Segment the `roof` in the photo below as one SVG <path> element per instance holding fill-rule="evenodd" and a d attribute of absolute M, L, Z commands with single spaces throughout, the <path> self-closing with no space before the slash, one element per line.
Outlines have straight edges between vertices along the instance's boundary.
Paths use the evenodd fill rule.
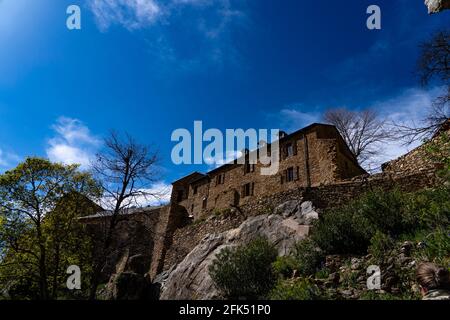
<path fill-rule="evenodd" d="M 183 182 L 187 182 L 190 183 L 195 180 L 201 178 L 205 177 L 206 175 L 202 173 L 196 171 L 182 178 L 172 182 L 172 184 Z"/>

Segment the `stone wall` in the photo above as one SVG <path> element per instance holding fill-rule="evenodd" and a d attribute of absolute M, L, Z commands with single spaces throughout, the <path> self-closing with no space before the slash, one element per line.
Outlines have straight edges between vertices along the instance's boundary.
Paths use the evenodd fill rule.
<path fill-rule="evenodd" d="M 141 259 L 142 269 L 147 270 L 150 268 L 152 253 L 155 243 L 156 227 L 158 223 L 161 208 L 142 208 L 127 214 L 121 214 L 119 217 L 120 221 L 117 225 L 114 232 L 111 247 L 112 249 L 107 258 L 106 264 L 102 271 L 102 281 L 107 281 L 112 275 L 123 271 L 132 257 L 140 255 Z M 98 257 L 103 256 L 102 249 L 106 233 L 109 227 L 111 217 L 106 211 L 92 216 L 84 217 L 79 220 L 86 225 L 89 231 L 93 234 L 96 241 L 95 248 L 99 251 L 94 255 Z"/>
<path fill-rule="evenodd" d="M 443 135 L 441 134 L 432 139 L 432 140 L 423 144 L 400 157 L 391 161 L 384 163 L 382 167 L 383 172 L 396 173 L 409 173 L 418 172 L 421 170 L 430 170 L 434 168 L 439 168 L 439 164 L 433 160 L 428 149 L 431 143 L 439 144 L 439 149 L 443 152 L 447 152 L 446 156 L 450 156 L 447 151 L 450 150 L 450 146 L 448 142 L 443 142 Z M 445 131 L 447 135 L 450 135 L 450 128 L 443 131 Z"/>

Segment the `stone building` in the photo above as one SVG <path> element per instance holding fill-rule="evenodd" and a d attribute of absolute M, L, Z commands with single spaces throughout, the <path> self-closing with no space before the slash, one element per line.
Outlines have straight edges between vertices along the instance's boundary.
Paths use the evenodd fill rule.
<path fill-rule="evenodd" d="M 260 197 L 301 187 L 311 187 L 330 184 L 367 173 L 360 166 L 341 136 L 335 127 L 331 125 L 314 123 L 289 135 L 284 133 L 280 134 L 279 145 L 280 163 L 278 173 L 270 176 L 260 174 L 260 170 L 263 166 L 259 160 L 256 164 L 249 163 L 249 152 L 244 152 L 245 161 L 239 161 L 235 160 L 205 173 L 195 172 L 174 182 L 171 197 L 171 203 L 180 205 L 185 208 L 191 217 L 197 219 L 214 210 L 220 210 L 243 205 L 250 201 L 257 196 Z M 258 150 L 252 151 L 258 154 Z M 271 145 L 268 146 L 269 153 Z"/>

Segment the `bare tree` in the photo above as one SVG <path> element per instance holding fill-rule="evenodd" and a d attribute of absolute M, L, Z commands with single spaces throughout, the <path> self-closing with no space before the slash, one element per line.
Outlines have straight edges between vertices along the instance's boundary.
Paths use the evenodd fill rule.
<path fill-rule="evenodd" d="M 443 86 L 442 94 L 435 99 L 426 117 L 419 124 L 413 123 L 411 124 L 395 123 L 396 130 L 400 139 L 404 140 L 406 144 L 410 144 L 418 140 L 423 140 L 428 139 L 433 136 L 439 131 L 443 124 L 449 120 L 450 116 L 450 109 L 449 105 L 450 99 L 450 35 L 448 31 L 438 31 L 430 41 L 426 42 L 421 45 L 421 55 L 418 64 L 418 73 L 422 86 L 426 86 L 434 79 Z"/>
<path fill-rule="evenodd" d="M 107 260 L 112 251 L 113 238 L 119 223 L 127 219 L 127 212 L 130 208 L 142 205 L 142 202 L 147 202 L 152 198 L 159 199 L 162 195 L 152 190 L 152 186 L 159 178 L 158 165 L 158 154 L 149 150 L 146 146 L 136 143 L 133 138 L 127 135 L 122 140 L 117 133 L 112 132 L 109 137 L 105 139 L 105 148 L 104 152 L 97 155 L 97 160 L 92 166 L 95 174 L 101 182 L 103 190 L 103 207 L 110 209 L 105 212 L 104 226 L 101 231 L 102 235 L 101 243 L 101 247 L 94 262 L 94 266 L 91 281 L 90 299 L 95 299 L 100 277 L 103 267 L 107 264 Z"/>
<path fill-rule="evenodd" d="M 381 154 L 382 150 L 380 146 L 383 143 L 391 139 L 392 135 L 386 127 L 386 121 L 380 119 L 374 110 L 368 109 L 361 111 L 353 111 L 343 108 L 327 110 L 324 116 L 325 121 L 335 126 L 340 133 L 354 155 L 360 164 L 367 164 L 373 158 Z"/>

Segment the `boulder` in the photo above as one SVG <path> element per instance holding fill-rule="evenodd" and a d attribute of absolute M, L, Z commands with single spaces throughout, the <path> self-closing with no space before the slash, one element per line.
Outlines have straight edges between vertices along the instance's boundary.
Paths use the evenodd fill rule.
<path fill-rule="evenodd" d="M 168 276 L 164 284 L 161 288 L 161 294 L 160 299 L 165 300 L 171 299 L 176 300 L 184 299 L 189 300 L 194 299 L 205 300 L 221 298 L 220 292 L 216 288 L 212 279 L 210 278 L 208 269 L 217 254 L 225 248 L 229 248 L 243 244 L 262 236 L 266 238 L 275 245 L 280 255 L 284 255 L 288 254 L 295 243 L 305 238 L 309 232 L 309 226 L 301 225 L 293 217 L 285 218 L 281 215 L 266 215 L 268 214 L 249 218 L 245 221 L 237 228 L 218 234 L 210 234 L 205 237 L 201 241 Z"/>
<path fill-rule="evenodd" d="M 315 209 L 311 201 L 306 201 L 304 202 L 296 200 L 292 200 L 284 202 L 275 208 L 274 213 L 282 216 L 286 218 L 293 216 L 296 221 L 300 224 L 310 225 L 314 220 L 318 219 L 319 215 Z"/>
<path fill-rule="evenodd" d="M 318 219 L 319 217 L 318 213 L 316 212 L 314 207 L 311 201 L 308 201 L 301 203 L 299 209 L 296 213 L 295 217 L 299 224 L 304 224 L 308 225 L 312 224 L 313 221 Z"/>
<path fill-rule="evenodd" d="M 291 201 L 287 201 L 279 205 L 275 208 L 274 213 L 277 214 L 281 215 L 285 218 L 289 217 L 293 215 L 298 211 L 299 201 L 295 200 L 289 200 Z"/>

